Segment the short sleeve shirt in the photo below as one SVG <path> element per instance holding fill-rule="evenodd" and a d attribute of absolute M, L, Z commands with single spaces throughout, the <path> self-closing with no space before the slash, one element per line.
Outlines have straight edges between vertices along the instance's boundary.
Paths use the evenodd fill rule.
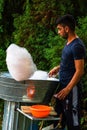
<path fill-rule="evenodd" d="M 83 43 L 80 38 L 77 38 L 73 40 L 70 44 L 66 45 L 65 46 L 62 52 L 61 62 L 60 67 L 59 75 L 60 81 L 65 82 L 66 82 L 70 81 L 73 76 L 75 72 L 75 69 L 74 60 L 84 59 L 85 57 L 85 52 L 86 54 L 85 50 L 85 47 Z"/>

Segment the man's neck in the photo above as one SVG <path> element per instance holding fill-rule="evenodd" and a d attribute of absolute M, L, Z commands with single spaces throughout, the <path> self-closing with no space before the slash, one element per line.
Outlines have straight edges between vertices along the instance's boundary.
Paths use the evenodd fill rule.
<path fill-rule="evenodd" d="M 79 37 L 75 34 L 69 36 L 67 41 L 67 45 L 71 43 L 74 39 L 78 38 Z"/>

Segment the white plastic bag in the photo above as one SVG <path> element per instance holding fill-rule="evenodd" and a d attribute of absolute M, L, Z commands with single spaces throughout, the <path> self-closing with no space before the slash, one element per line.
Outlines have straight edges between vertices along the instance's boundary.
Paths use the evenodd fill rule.
<path fill-rule="evenodd" d="M 9 72 L 14 79 L 18 81 L 20 81 L 28 79 L 37 69 L 35 64 L 34 63 L 30 53 L 24 48 L 23 47 L 19 47 L 19 46 L 15 44 L 12 44 L 7 48 L 6 53 L 6 61 L 7 67 L 9 71 Z"/>

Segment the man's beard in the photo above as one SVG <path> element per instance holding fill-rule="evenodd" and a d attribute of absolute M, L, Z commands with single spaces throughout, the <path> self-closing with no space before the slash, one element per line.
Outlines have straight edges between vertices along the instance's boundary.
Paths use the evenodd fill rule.
<path fill-rule="evenodd" d="M 66 33 L 62 36 L 64 39 L 68 39 L 68 33 Z"/>

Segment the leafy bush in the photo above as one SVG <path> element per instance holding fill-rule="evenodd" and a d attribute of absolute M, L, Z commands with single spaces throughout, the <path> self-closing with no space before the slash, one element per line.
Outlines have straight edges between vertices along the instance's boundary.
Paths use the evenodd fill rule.
<path fill-rule="evenodd" d="M 82 39 L 85 45 L 86 49 L 86 58 L 87 60 L 87 33 L 86 28 L 87 30 L 87 23 L 86 25 L 87 21 L 87 16 L 85 17 L 79 17 L 78 20 L 78 25 L 77 32 L 78 36 Z M 87 79 L 86 81 L 87 77 L 87 61 L 86 59 L 85 62 L 85 72 L 83 80 L 84 86 L 84 91 L 86 91 L 87 93 L 87 86 L 86 88 L 87 84 Z M 86 96 L 87 96 L 87 95 L 86 94 Z"/>
<path fill-rule="evenodd" d="M 5 71 L 7 69 L 6 64 L 6 60 L 5 62 L 6 56 L 6 52 L 2 49 L 0 49 L 0 71 Z"/>

